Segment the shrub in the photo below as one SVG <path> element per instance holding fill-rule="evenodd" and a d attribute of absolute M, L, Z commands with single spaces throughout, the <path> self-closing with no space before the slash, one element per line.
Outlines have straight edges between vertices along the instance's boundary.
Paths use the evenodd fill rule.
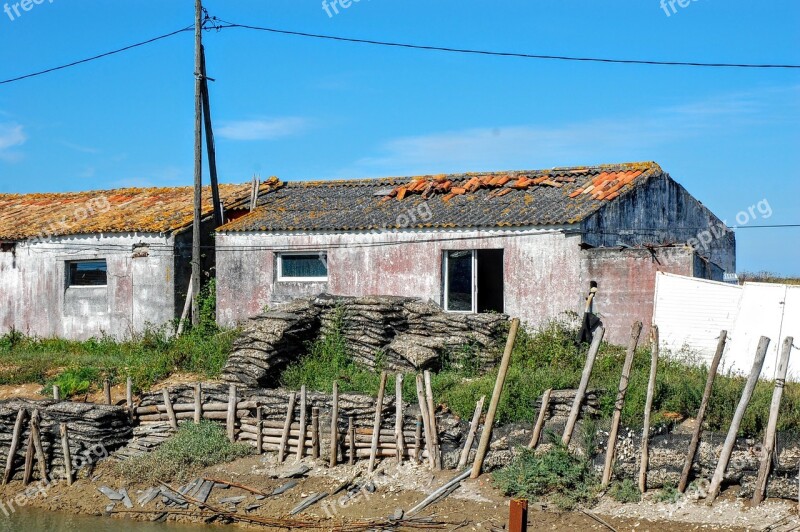
<path fill-rule="evenodd" d="M 609 495 L 618 502 L 623 503 L 635 503 L 641 501 L 641 493 L 635 483 L 629 479 L 625 479 L 621 482 L 616 482 L 609 488 Z"/>
<path fill-rule="evenodd" d="M 666 485 L 660 490 L 656 494 L 653 499 L 656 503 L 665 503 L 672 504 L 676 503 L 679 499 L 681 495 L 675 486 L 671 485 Z"/>

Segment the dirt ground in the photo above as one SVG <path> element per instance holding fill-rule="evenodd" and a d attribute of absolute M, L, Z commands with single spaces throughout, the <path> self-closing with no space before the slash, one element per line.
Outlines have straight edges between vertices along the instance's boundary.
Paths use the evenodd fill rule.
<path fill-rule="evenodd" d="M 784 519 L 788 519 L 780 530 L 793 530 L 792 526 L 800 528 L 800 521 L 796 516 L 796 505 L 786 501 L 771 501 L 754 510 L 727 496 L 708 508 L 701 502 L 682 500 L 673 505 L 650 502 L 623 505 L 606 498 L 588 513 L 543 511 L 533 504 L 529 516 L 529 529 L 561 531 L 609 530 L 602 520 L 618 531 L 761 530 Z M 338 523 L 391 516 L 399 509 L 408 510 L 455 475 L 452 471 L 432 472 L 425 467 L 407 463 L 399 466 L 392 460 L 386 460 L 371 479 L 375 488 L 373 493 L 363 489 L 349 501 L 341 503 L 342 494 L 324 499 L 295 517 L 317 521 L 320 529 L 333 529 Z M 418 516 L 428 516 L 445 523 L 448 530 L 502 531 L 507 529 L 509 500 L 491 486 L 489 474 L 466 482 L 448 498 L 427 508 Z M 314 493 L 328 491 L 359 473 L 366 479 L 366 463 L 330 469 L 320 462 L 303 459 L 312 469 L 292 488 L 278 496 L 259 501 L 256 495 L 235 487 L 213 489 L 208 502 L 217 506 L 225 506 L 219 499 L 242 495 L 246 498 L 234 508 L 236 512 L 271 518 L 286 517 L 292 508 Z M 30 499 L 30 505 L 52 511 L 101 515 L 111 501 L 98 491 L 98 487 L 127 488 L 136 509 L 141 509 L 136 502 L 138 495 L 153 485 L 131 484 L 116 474 L 112 462 L 99 464 L 90 479 L 79 479 L 71 488 L 62 483 Z M 297 465 L 293 456 L 283 464 L 277 464 L 274 455 L 244 458 L 233 463 L 210 468 L 197 475 L 233 482 L 268 492 L 288 481 L 277 477 Z M 159 497 L 144 508 L 149 513 L 113 513 L 113 517 L 152 520 L 164 507 Z M 18 481 L 0 488 L 1 501 L 5 503 L 25 490 Z M 184 515 L 169 515 L 169 521 L 198 522 L 197 518 Z M 262 504 L 257 509 L 245 511 L 251 504 Z M 125 508 L 118 502 L 114 512 Z"/>

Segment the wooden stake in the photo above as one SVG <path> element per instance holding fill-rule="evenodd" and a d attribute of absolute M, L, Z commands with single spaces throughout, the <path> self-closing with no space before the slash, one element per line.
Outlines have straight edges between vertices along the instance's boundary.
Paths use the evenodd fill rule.
<path fill-rule="evenodd" d="M 484 460 L 489 446 L 494 420 L 499 403 L 509 365 L 512 352 L 520 322 L 519 318 L 513 318 L 511 322 L 509 334 L 499 369 L 495 385 L 489 407 L 484 423 L 484 427 L 479 444 L 475 460 L 470 474 L 470 478 L 476 478 L 480 476 Z"/>
<path fill-rule="evenodd" d="M 338 424 L 338 382 L 334 381 L 333 384 L 332 407 L 331 415 L 330 438 L 330 453 L 329 466 L 334 468 L 337 464 L 339 439 Z"/>
<path fill-rule="evenodd" d="M 630 340 L 623 367 L 610 430 L 608 444 L 601 485 L 605 487 L 609 484 L 611 477 L 615 455 L 617 441 L 620 422 L 629 380 L 633 360 L 638 343 L 642 328 L 642 323 L 637 321 L 633 325 Z"/>
<path fill-rule="evenodd" d="M 759 342 L 751 371 L 744 389 L 739 403 L 732 419 L 726 439 L 723 445 L 717 466 L 709 487 L 706 503 L 711 504 L 717 497 L 731 456 L 741 422 L 761 372 L 769 345 L 771 339 L 762 336 Z"/>
<path fill-rule="evenodd" d="M 425 446 L 428 451 L 428 459 L 430 467 L 434 468 L 435 466 L 432 448 L 433 437 L 431 433 L 430 420 L 427 404 L 424 391 L 423 376 L 417 373 L 416 378 L 417 398 L 422 418 L 425 438 Z"/>
<path fill-rule="evenodd" d="M 441 456 L 439 444 L 438 430 L 435 413 L 436 409 L 433 397 L 431 379 L 431 374 L 429 370 L 425 370 L 424 374 L 425 392 L 432 438 L 432 447 L 431 451 L 434 455 L 433 462 L 436 469 L 441 471 Z"/>
<path fill-rule="evenodd" d="M 183 332 L 185 325 L 187 319 L 192 305 L 193 293 L 193 280 L 191 277 L 187 288 L 187 293 L 181 315 L 176 332 L 176 336 L 181 336 Z"/>
<path fill-rule="evenodd" d="M 195 63 L 194 67 L 195 87 L 194 154 L 194 198 L 192 236 L 192 249 L 191 296 L 192 324 L 196 326 L 199 322 L 199 293 L 201 285 L 201 231 L 202 209 L 202 74 L 202 0 L 195 0 Z"/>
<path fill-rule="evenodd" d="M 199 424 L 202 418 L 203 413 L 202 404 L 202 388 L 200 383 L 196 383 L 194 387 L 194 417 L 193 419 L 195 424 Z"/>
<path fill-rule="evenodd" d="M 398 464 L 402 463 L 405 455 L 405 442 L 403 432 L 403 423 L 404 419 L 403 408 L 403 402 L 402 389 L 404 376 L 401 372 L 396 375 L 395 388 L 395 439 L 397 447 L 397 458 Z"/>
<path fill-rule="evenodd" d="M 695 425 L 678 486 L 678 491 L 683 493 L 686 489 L 696 453 L 699 446 L 705 416 L 711 395 L 714 382 L 726 343 L 727 337 L 727 331 L 723 329 L 720 333 L 717 348 L 714 356 L 712 360 L 700 406 L 696 418 Z"/>
<path fill-rule="evenodd" d="M 356 450 L 355 440 L 356 434 L 355 436 L 354 416 L 350 415 L 348 418 L 348 437 L 349 445 L 348 464 L 351 465 L 355 464 Z M 370 452 L 372 453 L 372 449 Z"/>
<path fill-rule="evenodd" d="M 312 454 L 312 458 L 317 459 L 320 457 L 320 443 L 319 420 L 319 414 L 320 410 L 319 407 L 312 407 L 311 444 Z"/>
<path fill-rule="evenodd" d="M 71 454 L 69 444 L 68 428 L 66 423 L 60 423 L 60 431 L 62 450 L 64 461 L 65 475 L 69 486 L 71 486 L 73 482 L 72 463 Z"/>
<path fill-rule="evenodd" d="M 47 481 L 48 477 L 47 472 L 47 463 L 42 444 L 39 423 L 40 417 L 37 409 L 35 410 L 32 416 L 30 425 L 31 437 L 34 447 L 39 470 L 40 480 Z"/>
<path fill-rule="evenodd" d="M 10 446 L 7 457 L 3 478 L 3 484 L 7 484 L 10 480 L 13 472 L 13 463 L 15 455 L 19 446 L 22 432 L 22 428 L 27 412 L 24 408 L 19 408 L 16 420 L 14 427 Z"/>
<path fill-rule="evenodd" d="M 374 470 L 378 445 L 380 434 L 380 429 L 382 418 L 383 403 L 387 379 L 387 373 L 383 370 L 381 374 L 379 390 L 375 408 L 375 412 L 373 428 L 373 432 L 370 459 L 368 466 L 368 473 L 372 473 Z"/>
<path fill-rule="evenodd" d="M 562 443 L 567 447 L 571 440 L 577 420 L 580 414 L 582 405 L 591 375 L 595 361 L 601 345 L 605 330 L 601 325 L 595 330 L 591 345 L 588 352 L 587 357 L 581 378 L 568 418 L 562 438 Z M 593 297 L 592 293 L 589 297 Z"/>
<path fill-rule="evenodd" d="M 284 461 L 286 452 L 286 447 L 289 437 L 289 435 L 293 418 L 294 410 L 296 399 L 296 392 L 290 392 L 288 399 L 287 411 L 284 423 L 283 432 L 281 438 L 278 455 L 278 462 L 281 463 Z"/>
<path fill-rule="evenodd" d="M 106 378 L 104 381 L 103 386 L 105 404 L 107 405 L 111 405 L 112 404 L 111 393 L 111 387 L 109 379 Z"/>
<path fill-rule="evenodd" d="M 486 396 L 484 395 L 477 401 L 475 409 L 468 433 L 456 469 L 461 469 L 465 467 L 472 447 L 482 412 L 483 405 L 485 401 Z"/>
<path fill-rule="evenodd" d="M 299 443 L 296 456 L 297 461 L 301 460 L 304 457 L 307 429 L 307 411 L 306 398 L 307 400 L 306 386 L 302 384 L 300 395 L 300 426 Z"/>
<path fill-rule="evenodd" d="M 639 476 L 639 489 L 642 494 L 646 492 L 647 471 L 649 463 L 649 441 L 650 419 L 656 382 L 659 353 L 659 333 L 657 325 L 653 324 L 651 327 L 651 365 L 648 383 L 643 423 L 643 429 L 641 447 L 641 456 Z"/>
<path fill-rule="evenodd" d="M 256 425 L 258 437 L 257 439 L 256 446 L 257 454 L 259 455 L 263 454 L 263 409 L 261 405 L 256 407 Z"/>
<path fill-rule="evenodd" d="M 542 394 L 541 406 L 535 426 L 528 448 L 534 449 L 538 446 L 548 410 L 552 389 L 548 389 Z"/>
<path fill-rule="evenodd" d="M 162 391 L 162 394 L 164 403 L 171 427 L 175 430 L 179 429 L 176 416 L 170 399 L 168 390 L 165 387 Z"/>
<path fill-rule="evenodd" d="M 421 461 L 422 435 L 423 417 L 422 415 L 417 415 L 415 425 L 414 450 L 414 461 L 419 464 Z"/>
<path fill-rule="evenodd" d="M 61 398 L 60 389 L 58 385 L 53 385 L 53 399 L 60 402 Z"/>
<path fill-rule="evenodd" d="M 762 457 L 752 500 L 753 506 L 761 503 L 766 493 L 766 487 L 774 453 L 777 424 L 781 401 L 787 373 L 790 354 L 793 347 L 793 337 L 787 336 L 784 341 L 778 365 L 775 374 L 774 388 L 766 432 L 762 450 Z"/>
<path fill-rule="evenodd" d="M 134 415 L 133 395 L 133 391 L 132 378 L 127 376 L 126 381 L 126 406 L 128 410 L 130 418 L 133 419 Z"/>
<path fill-rule="evenodd" d="M 227 415 L 226 425 L 228 437 L 231 442 L 235 442 L 235 429 L 236 421 L 237 399 L 237 390 L 235 384 L 229 384 L 229 397 Z"/>
<path fill-rule="evenodd" d="M 34 433 L 33 432 L 33 415 L 29 424 L 29 434 L 26 449 L 23 478 L 23 485 L 27 486 L 30 482 L 32 476 L 34 455 L 35 452 L 33 440 Z"/>

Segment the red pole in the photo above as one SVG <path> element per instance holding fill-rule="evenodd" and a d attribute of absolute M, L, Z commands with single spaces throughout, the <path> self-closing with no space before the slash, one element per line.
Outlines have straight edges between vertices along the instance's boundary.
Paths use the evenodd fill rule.
<path fill-rule="evenodd" d="M 508 528 L 509 532 L 522 532 L 527 531 L 527 523 L 528 501 L 525 499 L 511 499 L 510 503 L 509 522 L 509 526 Z"/>

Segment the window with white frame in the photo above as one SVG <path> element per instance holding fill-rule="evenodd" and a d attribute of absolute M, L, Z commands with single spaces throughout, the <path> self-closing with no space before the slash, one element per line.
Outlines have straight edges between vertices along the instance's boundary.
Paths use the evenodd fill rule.
<path fill-rule="evenodd" d="M 443 253 L 443 305 L 446 311 L 474 313 L 479 312 L 504 312 L 504 262 L 502 249 L 485 249 L 481 250 L 448 250 Z"/>
<path fill-rule="evenodd" d="M 316 252 L 282 252 L 277 255 L 277 281 L 328 281 L 328 268 L 327 253 L 323 251 Z"/>

